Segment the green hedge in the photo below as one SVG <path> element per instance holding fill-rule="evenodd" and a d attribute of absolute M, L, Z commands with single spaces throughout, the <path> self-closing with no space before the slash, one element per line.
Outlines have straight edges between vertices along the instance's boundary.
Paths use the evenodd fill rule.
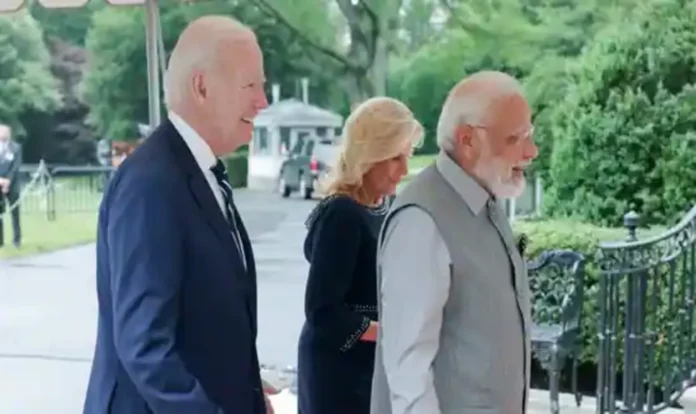
<path fill-rule="evenodd" d="M 229 156 L 224 159 L 226 166 L 230 182 L 233 188 L 243 188 L 247 186 L 248 160 L 248 152 L 244 151 L 238 151 Z"/>
<path fill-rule="evenodd" d="M 620 228 L 609 228 L 568 220 L 540 220 L 536 221 L 517 221 L 512 225 L 516 236 L 526 234 L 529 240 L 525 254 L 528 261 L 533 259 L 546 250 L 564 249 L 576 251 L 584 255 L 586 260 L 585 271 L 584 302 L 582 320 L 582 352 L 580 356 L 581 362 L 596 364 L 598 355 L 597 348 L 597 341 L 599 306 L 598 302 L 599 288 L 599 273 L 594 261 L 599 243 L 605 241 L 625 240 L 628 234 L 626 229 Z M 533 293 L 533 315 L 536 322 L 559 322 L 548 318 L 556 319 L 560 314 L 560 301 L 551 295 Z M 655 228 L 637 231 L 639 238 L 661 233 L 664 229 Z M 549 280 L 543 282 L 543 286 L 556 288 L 563 285 L 567 286 L 568 281 L 562 280 Z M 554 273 L 549 273 L 546 277 L 561 276 Z"/>
<path fill-rule="evenodd" d="M 544 199 L 545 213 L 558 217 L 573 215 L 589 222 L 608 225 L 620 225 L 621 215 L 631 208 L 642 214 L 642 223 L 663 223 L 673 221 L 696 201 L 696 112 L 696 3 L 677 0 L 663 0 L 637 7 L 634 17 L 610 25 L 589 43 L 577 62 L 568 65 L 570 75 L 561 77 L 565 87 L 562 99 L 554 105 L 547 118 L 548 125 L 537 125 L 537 129 L 551 133 L 552 143 L 548 179 L 545 183 Z"/>

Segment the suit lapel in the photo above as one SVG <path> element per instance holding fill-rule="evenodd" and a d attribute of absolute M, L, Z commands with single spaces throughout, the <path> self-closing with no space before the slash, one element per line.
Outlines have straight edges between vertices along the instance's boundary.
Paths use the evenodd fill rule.
<path fill-rule="evenodd" d="M 213 231 L 222 242 L 228 244 L 234 249 L 236 249 L 229 225 L 222 212 L 213 194 L 207 181 L 202 173 L 192 175 L 189 179 L 189 187 L 203 213 L 203 215 Z"/>
<path fill-rule="evenodd" d="M 158 127 L 163 129 L 162 133 L 153 133 L 149 139 L 165 139 L 178 160 L 180 166 L 188 178 L 188 186 L 206 221 L 216 236 L 236 259 L 239 255 L 229 225 L 204 175 L 187 145 L 172 123 L 167 119 Z M 242 260 L 233 260 L 241 275 L 246 274 Z"/>

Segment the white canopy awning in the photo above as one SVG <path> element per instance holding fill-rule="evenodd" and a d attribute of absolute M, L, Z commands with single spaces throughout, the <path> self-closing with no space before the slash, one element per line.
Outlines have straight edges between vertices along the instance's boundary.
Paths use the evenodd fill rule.
<path fill-rule="evenodd" d="M 160 29 L 159 12 L 157 0 L 103 0 L 107 3 L 114 6 L 122 6 L 145 5 L 147 14 L 146 39 L 148 71 L 149 109 L 149 117 L 150 125 L 154 127 L 160 122 L 160 58 L 163 58 L 162 52 L 160 45 Z M 53 9 L 60 9 L 79 8 L 85 6 L 89 0 L 37 0 L 40 5 L 46 8 Z M 31 0 L 0 0 L 0 14 L 17 12 L 26 5 Z"/>

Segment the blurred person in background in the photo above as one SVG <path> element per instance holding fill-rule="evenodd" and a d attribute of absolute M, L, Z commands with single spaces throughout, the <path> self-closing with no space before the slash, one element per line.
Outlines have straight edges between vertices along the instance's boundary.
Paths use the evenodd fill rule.
<path fill-rule="evenodd" d="M 11 128 L 6 125 L 0 124 L 0 248 L 4 246 L 4 227 L 3 218 L 6 212 L 11 209 L 10 213 L 13 233 L 13 243 L 16 248 L 21 247 L 21 236 L 20 207 L 18 203 L 20 194 L 19 172 L 22 161 L 21 146 L 12 139 Z"/>
<path fill-rule="evenodd" d="M 404 104 L 391 98 L 378 97 L 367 100 L 357 107 L 346 120 L 339 158 L 326 181 L 320 184 L 324 196 L 307 219 L 308 234 L 304 246 L 304 254 L 310 265 L 305 296 L 305 320 L 299 340 L 298 353 L 298 401 L 300 414 L 369 414 L 376 334 L 378 330 L 375 257 L 378 233 L 389 206 L 388 199 L 408 170 L 408 161 L 415 145 L 422 141 L 423 128 Z"/>

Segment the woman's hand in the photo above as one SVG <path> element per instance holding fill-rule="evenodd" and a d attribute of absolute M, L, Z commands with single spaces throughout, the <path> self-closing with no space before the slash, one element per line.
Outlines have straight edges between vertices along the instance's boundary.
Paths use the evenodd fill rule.
<path fill-rule="evenodd" d="M 371 320 L 369 327 L 361 337 L 361 341 L 372 342 L 376 342 L 377 338 L 378 329 L 379 325 L 378 322 L 372 321 Z"/>

